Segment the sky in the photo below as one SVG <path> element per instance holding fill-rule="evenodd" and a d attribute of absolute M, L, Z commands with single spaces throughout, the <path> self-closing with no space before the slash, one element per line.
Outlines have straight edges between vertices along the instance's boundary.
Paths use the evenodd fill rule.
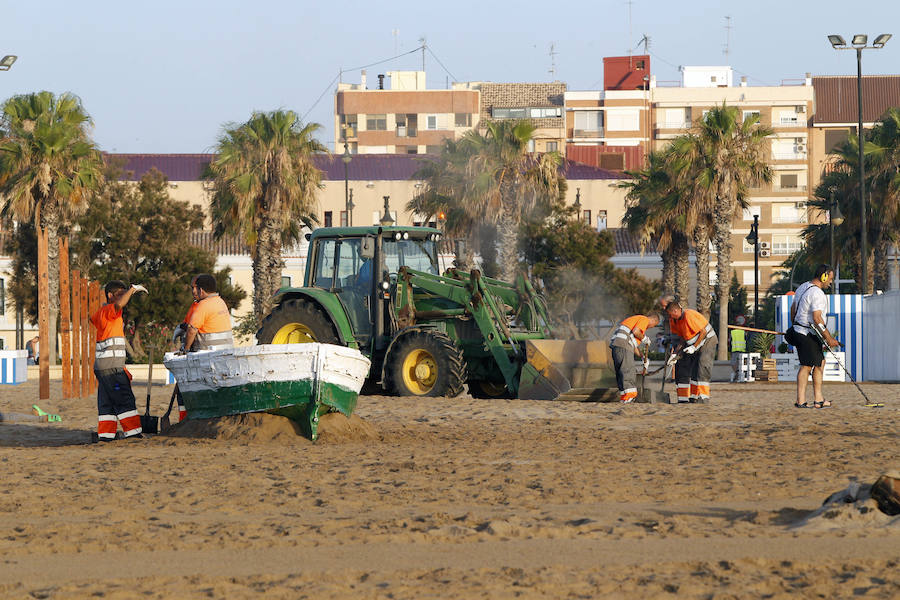
<path fill-rule="evenodd" d="M 330 148 L 333 144 L 333 96 L 338 78 L 358 84 L 360 67 L 367 66 L 369 87 L 377 85 L 376 75 L 391 70 L 419 70 L 422 66 L 421 38 L 426 39 L 425 67 L 429 88 L 444 89 L 451 81 L 537 82 L 562 81 L 572 90 L 596 90 L 602 87 L 602 57 L 644 52 L 640 39 L 648 36 L 652 73 L 661 81 L 680 80 L 679 65 L 730 65 L 752 85 L 778 85 L 812 75 L 856 75 L 855 53 L 832 50 L 825 37 L 833 32 L 841 35 L 895 33 L 884 49 L 863 51 L 863 74 L 896 74 L 900 49 L 900 3 L 835 0 L 758 0 L 752 3 L 639 0 L 543 2 L 395 0 L 381 3 L 354 0 L 309 2 L 304 0 L 107 2 L 85 0 L 81 2 L 0 0 L 0 56 L 13 53 L 19 57 L 10 71 L 0 72 L 0 98 L 42 90 L 78 94 L 94 122 L 93 138 L 103 151 L 125 153 L 212 153 L 225 125 L 246 121 L 254 111 L 288 109 L 323 127 L 317 137 Z"/>

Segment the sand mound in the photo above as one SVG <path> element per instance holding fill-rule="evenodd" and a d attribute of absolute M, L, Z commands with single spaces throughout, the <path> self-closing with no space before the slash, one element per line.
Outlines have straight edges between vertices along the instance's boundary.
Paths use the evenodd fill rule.
<path fill-rule="evenodd" d="M 309 441 L 303 435 L 299 426 L 285 417 L 263 413 L 249 413 L 210 419 L 189 420 L 175 425 L 165 433 L 169 436 L 242 442 L 286 442 Z M 375 429 L 354 414 L 349 419 L 341 413 L 329 413 L 320 418 L 319 429 L 319 441 L 326 443 L 360 441 L 380 439 Z"/>
<path fill-rule="evenodd" d="M 321 416 L 319 424 L 319 443 L 353 442 L 375 440 L 379 440 L 380 436 L 374 426 L 364 421 L 357 414 L 352 414 L 349 418 L 338 411 Z"/>
<path fill-rule="evenodd" d="M 878 528 L 890 528 L 900 530 L 900 516 L 890 516 L 879 510 L 878 504 L 870 495 L 872 485 L 853 482 L 845 489 L 834 493 L 826 499 L 822 506 L 794 524 L 792 529 L 821 531 Z"/>

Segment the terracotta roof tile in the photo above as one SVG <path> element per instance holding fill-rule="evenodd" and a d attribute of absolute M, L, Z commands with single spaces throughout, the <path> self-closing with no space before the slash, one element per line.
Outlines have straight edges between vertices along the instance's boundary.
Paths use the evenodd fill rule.
<path fill-rule="evenodd" d="M 632 234 L 625 228 L 609 228 L 610 232 L 613 234 L 615 242 L 615 251 L 617 255 L 622 254 L 641 254 L 642 249 L 638 237 Z M 651 240 L 644 250 L 644 255 L 657 253 L 655 240 Z"/>

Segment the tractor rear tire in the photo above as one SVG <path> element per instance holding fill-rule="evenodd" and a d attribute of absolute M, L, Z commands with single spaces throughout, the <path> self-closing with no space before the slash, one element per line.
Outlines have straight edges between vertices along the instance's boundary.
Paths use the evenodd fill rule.
<path fill-rule="evenodd" d="M 329 316 L 314 303 L 303 298 L 295 298 L 284 302 L 274 307 L 270 313 L 264 319 L 261 326 L 256 335 L 258 343 L 263 344 L 306 343 L 313 342 L 335 344 L 341 345 L 334 326 Z"/>
<path fill-rule="evenodd" d="M 454 397 L 463 392 L 466 369 L 462 352 L 446 334 L 438 331 L 421 330 L 406 334 L 391 351 L 387 371 L 389 382 L 388 389 L 401 396 L 438 397 Z"/>

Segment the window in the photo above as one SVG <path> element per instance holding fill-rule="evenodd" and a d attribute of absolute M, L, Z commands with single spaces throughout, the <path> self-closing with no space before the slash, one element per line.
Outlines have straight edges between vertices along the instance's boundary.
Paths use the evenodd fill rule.
<path fill-rule="evenodd" d="M 802 239 L 796 235 L 786 234 L 788 235 L 773 235 L 772 250 L 773 255 L 787 256 L 799 250 L 803 247 Z"/>
<path fill-rule="evenodd" d="M 471 127 L 471 114 L 467 113 L 455 113 L 455 117 L 454 122 L 456 127 Z"/>
<path fill-rule="evenodd" d="M 358 118 L 357 114 L 346 114 L 341 116 L 341 128 L 344 133 L 344 138 L 352 138 L 357 136 Z"/>
<path fill-rule="evenodd" d="M 437 130 L 437 115 L 426 115 L 426 128 L 429 130 Z"/>
<path fill-rule="evenodd" d="M 760 119 L 760 111 L 756 110 L 743 110 L 743 121 L 747 121 L 754 118 L 758 123 Z"/>
<path fill-rule="evenodd" d="M 558 142 L 554 141 L 551 141 L 546 143 L 546 150 L 547 152 L 551 152 L 558 151 Z"/>
<path fill-rule="evenodd" d="M 798 186 L 798 174 L 781 174 L 779 180 L 779 184 L 782 189 L 796 189 Z"/>
<path fill-rule="evenodd" d="M 597 230 L 602 231 L 606 230 L 607 226 L 607 210 L 599 210 L 597 217 Z"/>
<path fill-rule="evenodd" d="M 691 120 L 691 111 L 689 107 L 684 108 L 670 108 L 664 109 L 663 114 L 661 115 L 663 123 L 660 126 L 667 129 L 682 129 L 690 126 Z"/>
<path fill-rule="evenodd" d="M 608 131 L 636 131 L 640 129 L 640 114 L 638 110 L 609 110 L 607 114 L 607 122 L 606 126 Z"/>
<path fill-rule="evenodd" d="M 590 226 L 592 222 L 591 217 L 591 210 L 583 210 L 582 215 L 582 219 L 586 224 Z"/>
<path fill-rule="evenodd" d="M 805 203 L 799 202 L 797 203 L 785 204 L 773 206 L 773 223 L 806 223 L 807 219 L 807 212 Z"/>
<path fill-rule="evenodd" d="M 292 283 L 292 280 L 290 276 L 286 276 L 282 275 L 281 280 L 281 289 L 290 288 Z"/>
<path fill-rule="evenodd" d="M 562 109 L 559 107 L 534 107 L 528 109 L 528 116 L 531 118 L 558 118 L 562 116 Z"/>
<path fill-rule="evenodd" d="M 779 111 L 779 119 L 777 124 L 785 126 L 798 126 L 800 123 L 800 118 L 794 109 L 787 111 Z"/>
<path fill-rule="evenodd" d="M 0 316 L 5 314 L 5 279 L 0 278 Z"/>
<path fill-rule="evenodd" d="M 752 286 L 755 282 L 755 270 L 743 270 L 743 278 L 742 284 Z"/>
<path fill-rule="evenodd" d="M 839 146 L 848 140 L 850 134 L 849 129 L 837 129 L 833 130 L 825 130 L 825 147 L 826 153 L 831 153 Z"/>
<path fill-rule="evenodd" d="M 577 111 L 575 114 L 574 134 L 576 137 L 591 134 L 597 134 L 601 133 L 603 125 L 603 120 L 602 111 Z"/>
<path fill-rule="evenodd" d="M 441 152 L 441 146 L 439 145 L 426 145 L 426 154 L 430 154 L 439 155 Z"/>
<path fill-rule="evenodd" d="M 527 151 L 532 153 L 535 152 L 536 145 L 534 139 L 529 139 L 527 143 Z"/>
<path fill-rule="evenodd" d="M 398 241 L 385 239 L 383 244 L 384 264 L 390 273 L 396 274 L 401 264 L 416 270 L 438 275 L 439 271 L 437 261 L 437 254 L 435 242 L 421 239 L 416 240 L 412 239 Z"/>
<path fill-rule="evenodd" d="M 500 108 L 492 107 L 491 114 L 494 119 L 502 119 L 506 118 L 513 119 L 523 119 L 527 117 L 527 112 L 526 108 Z"/>
<path fill-rule="evenodd" d="M 406 153 L 409 154 L 417 154 L 418 152 L 418 147 L 416 146 L 407 146 L 406 149 Z"/>
<path fill-rule="evenodd" d="M 366 129 L 370 131 L 387 131 L 387 121 L 386 114 L 368 114 L 366 120 Z"/>
<path fill-rule="evenodd" d="M 360 240 L 358 239 L 323 240 L 318 243 L 316 253 L 316 260 L 314 272 L 315 286 L 320 288 L 331 289 L 333 284 L 337 287 L 352 284 L 355 280 L 362 262 L 359 252 Z M 337 253 L 337 265 L 335 265 L 335 257 Z"/>
<path fill-rule="evenodd" d="M 761 216 L 761 207 L 757 205 L 758 206 L 751 206 L 747 208 L 743 209 L 743 220 L 748 221 L 752 221 L 754 216 Z"/>
<path fill-rule="evenodd" d="M 346 227 L 349 225 L 348 220 L 348 211 L 344 210 L 345 211 L 340 211 L 340 226 L 342 227 Z"/>
<path fill-rule="evenodd" d="M 333 227 L 332 211 L 325 211 L 324 216 L 324 227 Z"/>

